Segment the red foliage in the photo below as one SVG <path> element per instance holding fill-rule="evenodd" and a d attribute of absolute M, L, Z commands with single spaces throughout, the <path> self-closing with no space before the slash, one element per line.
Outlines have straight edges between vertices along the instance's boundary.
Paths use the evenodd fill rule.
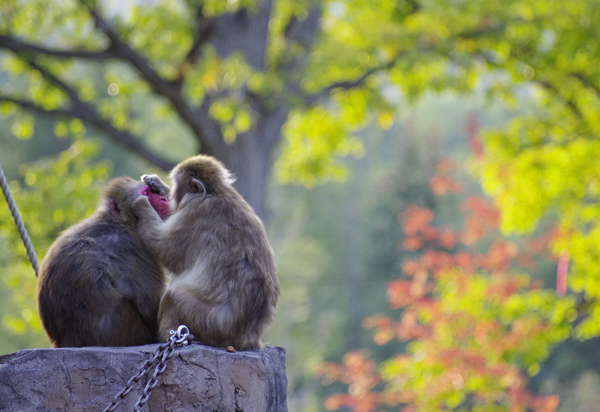
<path fill-rule="evenodd" d="M 436 399 L 443 399 L 450 394 L 461 393 L 482 405 L 499 402 L 508 405 L 508 411 L 554 412 L 559 404 L 558 396 L 538 397 L 526 391 L 527 379 L 516 365 L 505 360 L 516 353 L 531 336 L 543 336 L 548 330 L 548 324 L 533 318 L 517 318 L 508 325 L 497 318 L 485 317 L 462 306 L 456 308 L 438 298 L 436 285 L 443 287 L 447 294 L 467 306 L 474 290 L 479 294 L 471 300 L 484 299 L 483 307 L 503 304 L 517 293 L 538 288 L 525 277 L 507 274 L 515 264 L 534 265 L 532 253 L 546 256 L 548 243 L 556 233 L 548 233 L 521 249 L 516 244 L 498 236 L 499 211 L 486 200 L 472 195 L 464 201 L 461 210 L 467 214 L 462 231 L 431 226 L 435 216 L 431 210 L 410 204 L 398 217 L 406 237 L 399 246 L 402 250 L 421 251 L 420 256 L 403 262 L 404 276 L 388 284 L 390 308 L 402 310 L 397 320 L 380 314 L 363 320 L 363 327 L 374 330 L 374 342 L 381 346 L 393 340 L 418 342 L 420 349 L 412 354 L 401 354 L 388 361 L 395 372 L 383 376 L 365 351 L 347 353 L 340 364 L 326 363 L 319 371 L 326 382 L 339 381 L 348 385 L 348 393 L 330 396 L 324 405 L 328 410 L 335 410 L 346 407 L 354 411 L 371 412 L 381 407 L 403 405 L 401 411 L 453 409 L 444 403 L 436 404 Z M 450 162 L 442 162 L 437 169 L 443 176 L 431 181 L 432 192 L 439 194 L 456 193 L 459 185 L 454 185 L 448 174 L 456 167 Z M 482 392 L 466 392 L 465 388 L 470 379 L 488 382 Z M 495 235 L 487 251 L 470 250 L 469 246 Z M 423 368 L 428 371 L 426 386 L 410 386 L 409 382 L 421 382 L 415 374 Z M 477 282 L 480 272 L 488 272 L 485 283 Z"/>
<path fill-rule="evenodd" d="M 464 202 L 462 207 L 465 212 L 470 213 L 465 223 L 465 227 L 460 240 L 466 245 L 472 245 L 481 240 L 492 230 L 497 229 L 500 216 L 499 211 L 485 200 L 477 197 L 471 196 Z"/>
<path fill-rule="evenodd" d="M 434 216 L 432 211 L 424 208 L 420 208 L 415 205 L 409 205 L 404 212 L 400 214 L 398 220 L 404 223 L 404 232 L 410 236 L 431 228 L 428 224 L 433 220 Z"/>
<path fill-rule="evenodd" d="M 454 180 L 449 177 L 445 176 L 436 176 L 430 179 L 430 185 L 433 195 L 440 196 L 455 193 L 461 193 L 464 189 L 464 185 L 461 183 Z"/>
<path fill-rule="evenodd" d="M 448 228 L 444 228 L 439 231 L 438 236 L 439 241 L 441 246 L 447 249 L 453 249 L 456 244 L 457 240 L 455 233 L 450 229 Z"/>
<path fill-rule="evenodd" d="M 412 250 L 412 251 L 420 249 L 423 245 L 421 238 L 417 236 L 410 236 L 406 238 L 405 238 L 402 244 L 402 249 L 407 250 Z"/>
<path fill-rule="evenodd" d="M 518 254 L 518 248 L 514 243 L 502 240 L 496 240 L 489 249 L 487 255 L 487 261 L 484 268 L 490 271 L 497 271 L 504 272 L 510 269 L 512 263 Z"/>
<path fill-rule="evenodd" d="M 473 153 L 478 157 L 479 157 L 483 156 L 484 152 L 484 148 L 483 144 L 479 138 L 475 137 L 470 139 L 470 146 Z"/>
<path fill-rule="evenodd" d="M 469 138 L 473 138 L 477 136 L 479 129 L 479 122 L 477 114 L 475 112 L 471 112 L 467 117 L 465 127 L 465 131 L 467 134 Z"/>
<path fill-rule="evenodd" d="M 566 293 L 567 283 L 567 276 L 569 261 L 569 255 L 567 251 L 560 256 L 557 271 L 557 279 L 556 292 L 558 296 L 564 296 Z"/>
<path fill-rule="evenodd" d="M 377 366 L 375 362 L 369 359 L 366 353 L 359 351 L 354 351 L 346 354 L 343 358 L 342 365 L 331 363 L 326 363 L 321 366 L 319 372 L 327 382 L 340 381 L 350 386 L 347 394 L 342 394 L 334 395 L 328 398 L 325 403 L 325 408 L 329 410 L 336 410 L 342 407 L 348 407 L 357 412 L 369 412 L 373 410 L 373 405 L 377 403 L 377 398 L 380 396 L 375 392 L 371 392 L 381 381 L 379 374 L 377 372 Z"/>
<path fill-rule="evenodd" d="M 444 159 L 438 163 L 436 170 L 437 174 L 430 179 L 430 187 L 433 194 L 439 196 L 450 194 L 460 193 L 464 191 L 464 184 L 452 178 L 449 174 L 456 169 L 456 165 L 450 159 Z"/>
<path fill-rule="evenodd" d="M 467 118 L 466 125 L 466 132 L 468 136 L 471 150 L 475 156 L 480 157 L 483 155 L 484 151 L 483 145 L 481 141 L 478 136 L 479 126 L 479 122 L 476 114 L 471 112 Z"/>

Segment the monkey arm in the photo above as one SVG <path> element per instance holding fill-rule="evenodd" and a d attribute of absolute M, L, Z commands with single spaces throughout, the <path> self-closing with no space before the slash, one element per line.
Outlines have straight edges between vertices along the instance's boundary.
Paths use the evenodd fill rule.
<path fill-rule="evenodd" d="M 140 195 L 132 204 L 132 208 L 133 214 L 138 218 L 136 231 L 143 244 L 144 244 L 165 268 L 172 272 L 179 272 L 184 261 L 182 254 L 185 246 L 178 238 L 174 238 L 170 232 L 177 224 L 179 216 L 173 215 L 166 221 L 161 220 L 153 208 L 147 197 Z"/>
<path fill-rule="evenodd" d="M 138 219 L 137 227 L 137 231 L 143 243 L 152 251 L 155 256 L 159 254 L 160 244 L 159 246 L 160 236 L 160 226 L 163 222 L 153 208 L 146 196 L 140 196 L 136 198 L 132 204 L 132 210 Z"/>

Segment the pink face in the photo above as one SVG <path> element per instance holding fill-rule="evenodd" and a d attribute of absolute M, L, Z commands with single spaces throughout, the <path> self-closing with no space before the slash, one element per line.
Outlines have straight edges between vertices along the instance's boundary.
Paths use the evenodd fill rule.
<path fill-rule="evenodd" d="M 145 186 L 141 188 L 139 194 L 145 196 L 147 196 L 151 205 L 159 215 L 162 219 L 172 214 L 169 208 L 169 200 L 165 197 L 164 197 L 152 192 L 149 186 L 145 184 Z"/>

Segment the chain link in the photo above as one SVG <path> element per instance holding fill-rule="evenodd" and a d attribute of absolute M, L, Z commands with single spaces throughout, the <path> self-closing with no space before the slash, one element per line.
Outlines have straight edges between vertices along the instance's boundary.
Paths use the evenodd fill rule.
<path fill-rule="evenodd" d="M 145 387 L 142 395 L 137 402 L 134 407 L 134 412 L 140 412 L 142 408 L 147 402 L 149 398 L 151 392 L 158 384 L 158 377 L 166 370 L 167 366 L 167 362 L 174 354 L 176 340 L 171 337 L 167 350 L 163 354 L 161 360 L 157 365 L 155 369 L 154 373 L 152 377 L 148 382 Z"/>
<path fill-rule="evenodd" d="M 160 345 L 154 352 L 152 358 L 144 362 L 139 372 L 128 381 L 124 389 L 116 395 L 112 402 L 102 412 L 114 412 L 124 399 L 137 385 L 143 376 L 148 373 L 152 364 L 160 357 L 161 359 L 156 367 L 152 377 L 148 382 L 141 396 L 134 406 L 134 412 L 139 412 L 148 401 L 151 391 L 158 386 L 158 377 L 167 370 L 167 362 L 174 354 L 175 347 L 184 346 L 191 342 L 194 336 L 189 333 L 189 329 L 184 325 L 180 325 L 176 331 L 172 330 L 170 332 L 171 336 L 168 338 L 166 343 Z"/>

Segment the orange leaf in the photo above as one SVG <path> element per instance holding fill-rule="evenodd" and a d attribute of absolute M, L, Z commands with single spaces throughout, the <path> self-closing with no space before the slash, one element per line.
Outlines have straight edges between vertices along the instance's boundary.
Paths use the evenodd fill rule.
<path fill-rule="evenodd" d="M 413 251 L 417 250 L 422 247 L 423 243 L 421 239 L 419 237 L 415 236 L 410 236 L 406 238 L 405 238 L 403 242 L 402 243 L 402 249 L 405 250 Z"/>

